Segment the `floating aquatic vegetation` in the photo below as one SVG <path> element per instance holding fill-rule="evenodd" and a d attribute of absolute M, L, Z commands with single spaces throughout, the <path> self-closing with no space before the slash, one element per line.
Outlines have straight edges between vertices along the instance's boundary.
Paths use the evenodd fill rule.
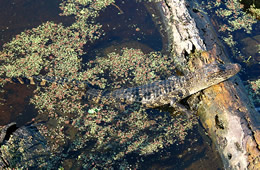
<path fill-rule="evenodd" d="M 78 17 L 82 16 L 83 15 L 87 16 L 87 18 L 90 17 L 95 17 L 98 15 L 99 11 L 105 8 L 112 3 L 116 3 L 115 2 L 114 0 L 102 0 L 104 1 L 98 0 L 94 1 L 90 0 L 65 0 L 67 1 L 62 1 L 60 5 L 60 9 L 64 12 L 60 15 L 70 16 L 68 15 L 74 15 Z"/>
<path fill-rule="evenodd" d="M 247 33 L 250 33 L 252 29 L 252 25 L 256 23 L 257 21 L 255 18 L 243 11 L 243 5 L 237 0 L 228 0 L 224 1 L 208 1 L 208 3 L 207 8 L 213 10 L 214 10 L 218 17 L 222 18 L 222 19 L 226 24 L 225 23 L 222 27 L 221 25 L 220 31 L 226 32 L 224 31 L 232 32 L 240 29 L 244 29 Z"/>
<path fill-rule="evenodd" d="M 87 110 L 92 112 L 84 116 L 84 118 L 78 118 L 74 119 L 75 123 L 79 130 L 84 132 L 84 138 L 78 138 L 71 147 L 71 150 L 75 150 L 75 148 L 88 148 L 87 145 L 91 142 L 90 148 L 96 148 L 92 150 L 87 149 L 88 152 L 81 153 L 78 160 L 84 161 L 88 168 L 93 164 L 98 167 L 106 166 L 115 161 L 120 161 L 128 155 L 134 153 L 143 156 L 151 154 L 178 141 L 181 142 L 185 137 L 187 130 L 191 128 L 195 121 L 193 120 L 188 123 L 182 116 L 173 117 L 167 112 L 161 112 L 153 110 L 148 114 L 146 109 L 134 104 L 129 106 L 125 105 L 125 110 L 121 111 L 106 104 L 102 104 L 93 112 L 91 107 Z M 85 74 L 90 77 L 91 83 L 97 85 L 101 88 L 108 88 L 112 89 L 124 87 L 128 85 L 135 86 L 159 79 L 163 77 L 171 76 L 174 69 L 173 65 L 173 61 L 169 56 L 164 56 L 157 52 L 153 52 L 146 55 L 137 49 L 128 49 L 126 48 L 121 50 L 121 55 L 116 53 L 111 53 L 106 57 L 98 58 L 88 64 L 88 70 Z M 103 162 L 98 164 L 95 162 Z"/>
<path fill-rule="evenodd" d="M 125 48 L 121 50 L 121 55 L 114 52 L 109 54 L 106 58 L 101 57 L 94 61 L 90 61 L 88 64 L 88 70 L 86 73 L 93 85 L 99 85 L 101 89 L 107 86 L 110 88 L 119 88 L 125 85 L 136 86 L 151 82 L 160 79 L 164 79 L 172 75 L 175 69 L 173 61 L 171 57 L 163 55 L 158 52 L 153 52 L 148 54 L 144 54 L 141 50 L 137 49 L 129 49 Z M 85 75 L 81 75 L 84 77 Z M 107 80 L 104 78 L 108 78 Z"/>
<path fill-rule="evenodd" d="M 222 32 L 222 38 L 226 43 L 228 46 L 232 47 L 231 49 L 234 56 L 240 56 L 241 53 L 239 49 L 235 46 L 237 41 L 235 40 L 233 36 L 233 32 L 238 31 L 242 31 L 248 33 L 246 34 L 250 34 L 253 26 L 257 21 L 255 17 L 244 11 L 243 6 L 238 0 L 226 0 L 224 1 L 208 1 L 206 7 L 207 9 L 211 10 L 211 12 L 216 14 L 219 18 L 219 31 Z"/>
<path fill-rule="evenodd" d="M 123 107 L 119 109 L 107 103 L 103 103 L 93 104 L 88 101 L 82 101 L 82 97 L 86 92 L 79 87 L 66 87 L 66 84 L 62 85 L 55 83 L 47 87 L 39 87 L 34 91 L 35 95 L 30 101 L 38 110 L 39 114 L 35 121 L 45 120 L 47 123 L 39 127 L 40 132 L 46 137 L 53 158 L 60 159 L 64 162 L 69 159 L 75 159 L 81 167 L 87 168 L 94 167 L 114 167 L 116 163 L 120 162 L 121 166 L 127 167 L 130 163 L 126 159 L 128 155 L 135 154 L 141 156 L 145 156 L 156 152 L 175 143 L 181 143 L 184 139 L 187 132 L 196 122 L 194 118 L 186 119 L 180 114 L 173 118 L 168 111 L 151 110 L 147 110 L 138 104 L 128 105 L 117 103 Z M 1 64 L 0 71 L 0 75 L 9 77 L 16 76 L 28 76 L 42 74 L 49 76 L 65 77 L 69 79 L 88 80 L 91 84 L 99 86 L 102 89 L 106 88 L 110 90 L 116 89 L 122 87 L 135 86 L 151 82 L 160 79 L 164 79 L 169 76 L 174 72 L 173 59 L 158 52 L 153 52 L 145 55 L 141 50 L 124 48 L 119 54 L 115 53 L 111 53 L 106 56 L 102 56 L 86 64 L 86 69 L 82 65 L 80 56 L 84 54 L 83 47 L 87 42 L 92 42 L 99 38 L 102 34 L 100 29 L 101 25 L 87 19 L 98 17 L 98 12 L 115 1 L 93 0 L 70 0 L 61 2 L 60 8 L 64 11 L 61 15 L 75 15 L 75 22 L 70 26 L 65 26 L 51 22 L 44 23 L 36 28 L 25 31 L 18 35 L 10 42 L 5 44 L 0 54 Z"/>
<path fill-rule="evenodd" d="M 258 19 L 259 21 L 260 17 L 260 9 L 258 8 L 256 8 L 255 4 L 250 5 L 250 8 L 248 9 L 252 15 Z"/>
<path fill-rule="evenodd" d="M 254 81 L 247 81 L 247 83 L 246 87 L 250 96 L 253 100 L 255 104 L 255 105 L 259 106 L 260 104 L 260 79 L 258 79 Z"/>

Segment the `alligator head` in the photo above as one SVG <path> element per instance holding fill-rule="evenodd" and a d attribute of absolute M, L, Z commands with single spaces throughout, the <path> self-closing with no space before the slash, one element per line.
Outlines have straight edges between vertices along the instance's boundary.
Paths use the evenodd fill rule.
<path fill-rule="evenodd" d="M 224 81 L 228 79 L 236 74 L 240 71 L 241 67 L 239 64 L 233 64 L 229 63 L 231 64 L 211 64 L 199 69 L 198 69 L 194 72 L 188 73 L 188 75 L 184 77 L 186 77 L 186 81 L 191 83 L 187 83 L 187 86 L 189 87 L 186 87 L 190 94 L 193 94 L 199 91 Z"/>

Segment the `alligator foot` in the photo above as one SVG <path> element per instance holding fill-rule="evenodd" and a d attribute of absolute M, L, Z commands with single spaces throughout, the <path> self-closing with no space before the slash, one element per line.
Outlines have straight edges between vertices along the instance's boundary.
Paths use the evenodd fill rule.
<path fill-rule="evenodd" d="M 192 112 L 186 108 L 183 104 L 176 102 L 178 103 L 171 103 L 171 107 L 173 107 L 175 111 L 174 113 L 178 112 L 182 112 L 183 113 L 189 118 L 192 116 Z"/>

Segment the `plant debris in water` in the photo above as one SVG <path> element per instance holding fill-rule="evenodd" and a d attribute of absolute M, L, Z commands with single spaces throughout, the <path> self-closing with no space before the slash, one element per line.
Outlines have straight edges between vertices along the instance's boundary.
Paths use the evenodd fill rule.
<path fill-rule="evenodd" d="M 51 152 L 50 159 L 55 161 L 51 161 L 47 168 L 52 168 L 51 162 L 58 162 L 61 169 L 69 162 L 74 162 L 74 167 L 93 168 L 116 167 L 120 168 L 139 167 L 139 162 L 130 163 L 127 158 L 130 154 L 135 154 L 140 157 L 152 154 L 175 143 L 182 143 L 188 130 L 196 123 L 195 118 L 184 119 L 180 114 L 173 118 L 168 112 L 142 108 L 139 104 L 128 105 L 122 110 L 106 103 L 92 104 L 87 101 L 82 101 L 85 91 L 76 86 L 69 88 L 64 85 L 54 83 L 47 87 L 38 87 L 34 92 L 34 97 L 29 101 L 38 109 L 39 113 L 35 120 L 40 121 L 44 120 L 48 122 L 38 127 L 41 133 L 46 139 Z M 84 55 L 83 46 L 88 42 L 93 42 L 102 35 L 101 25 L 93 21 L 100 11 L 115 1 L 111 0 L 68 0 L 61 2 L 60 7 L 64 16 L 75 15 L 75 22 L 69 27 L 51 22 L 44 23 L 36 28 L 25 31 L 18 35 L 10 42 L 5 44 L 0 54 L 0 75 L 9 77 L 16 76 L 28 76 L 40 74 L 55 77 L 65 77 L 69 79 L 86 80 L 102 89 L 112 90 L 117 88 L 140 85 L 171 76 L 174 70 L 172 58 L 156 52 L 145 54 L 140 49 L 122 49 L 120 54 L 111 53 L 106 56 L 98 57 L 83 67 L 80 56 Z M 12 168 L 27 168 L 33 166 L 28 162 L 18 162 L 17 155 L 23 157 L 22 152 L 18 149 L 12 153 Z M 6 152 L 13 149 L 2 146 L 0 152 Z"/>

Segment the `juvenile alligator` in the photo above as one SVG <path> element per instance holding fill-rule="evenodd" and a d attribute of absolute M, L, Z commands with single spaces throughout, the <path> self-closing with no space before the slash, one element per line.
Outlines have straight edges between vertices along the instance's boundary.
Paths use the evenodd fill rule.
<path fill-rule="evenodd" d="M 178 103 L 181 100 L 195 93 L 226 80 L 236 74 L 240 71 L 240 64 L 211 64 L 199 69 L 194 72 L 189 73 L 184 76 L 173 76 L 167 79 L 163 80 L 156 81 L 152 83 L 137 87 L 128 88 L 124 89 L 120 89 L 112 91 L 104 91 L 93 89 L 86 91 L 86 98 L 90 100 L 98 102 L 102 99 L 113 100 L 119 100 L 128 103 L 139 102 L 143 105 L 149 108 L 152 108 L 164 105 L 169 104 L 174 107 L 177 103 L 179 108 L 180 105 Z"/>
<path fill-rule="evenodd" d="M 111 101 L 112 100 L 124 102 L 130 104 L 134 102 L 139 102 L 146 107 L 152 108 L 168 104 L 174 106 L 181 100 L 193 94 L 211 86 L 219 83 L 228 79 L 236 74 L 240 71 L 240 64 L 211 64 L 192 72 L 189 73 L 184 76 L 173 76 L 167 79 L 158 81 L 148 84 L 136 87 L 127 88 L 123 89 L 119 89 L 112 91 L 106 91 L 95 89 L 89 86 L 85 80 L 84 82 L 87 86 L 86 94 L 84 98 L 89 101 L 93 101 L 97 103 L 103 100 Z M 46 82 L 54 82 L 61 83 L 66 82 L 76 84 L 81 82 L 76 80 L 69 81 L 65 78 L 55 78 L 40 76 L 33 76 L 28 78 L 12 78 L 13 82 L 24 84 L 31 84 L 46 85 Z"/>

